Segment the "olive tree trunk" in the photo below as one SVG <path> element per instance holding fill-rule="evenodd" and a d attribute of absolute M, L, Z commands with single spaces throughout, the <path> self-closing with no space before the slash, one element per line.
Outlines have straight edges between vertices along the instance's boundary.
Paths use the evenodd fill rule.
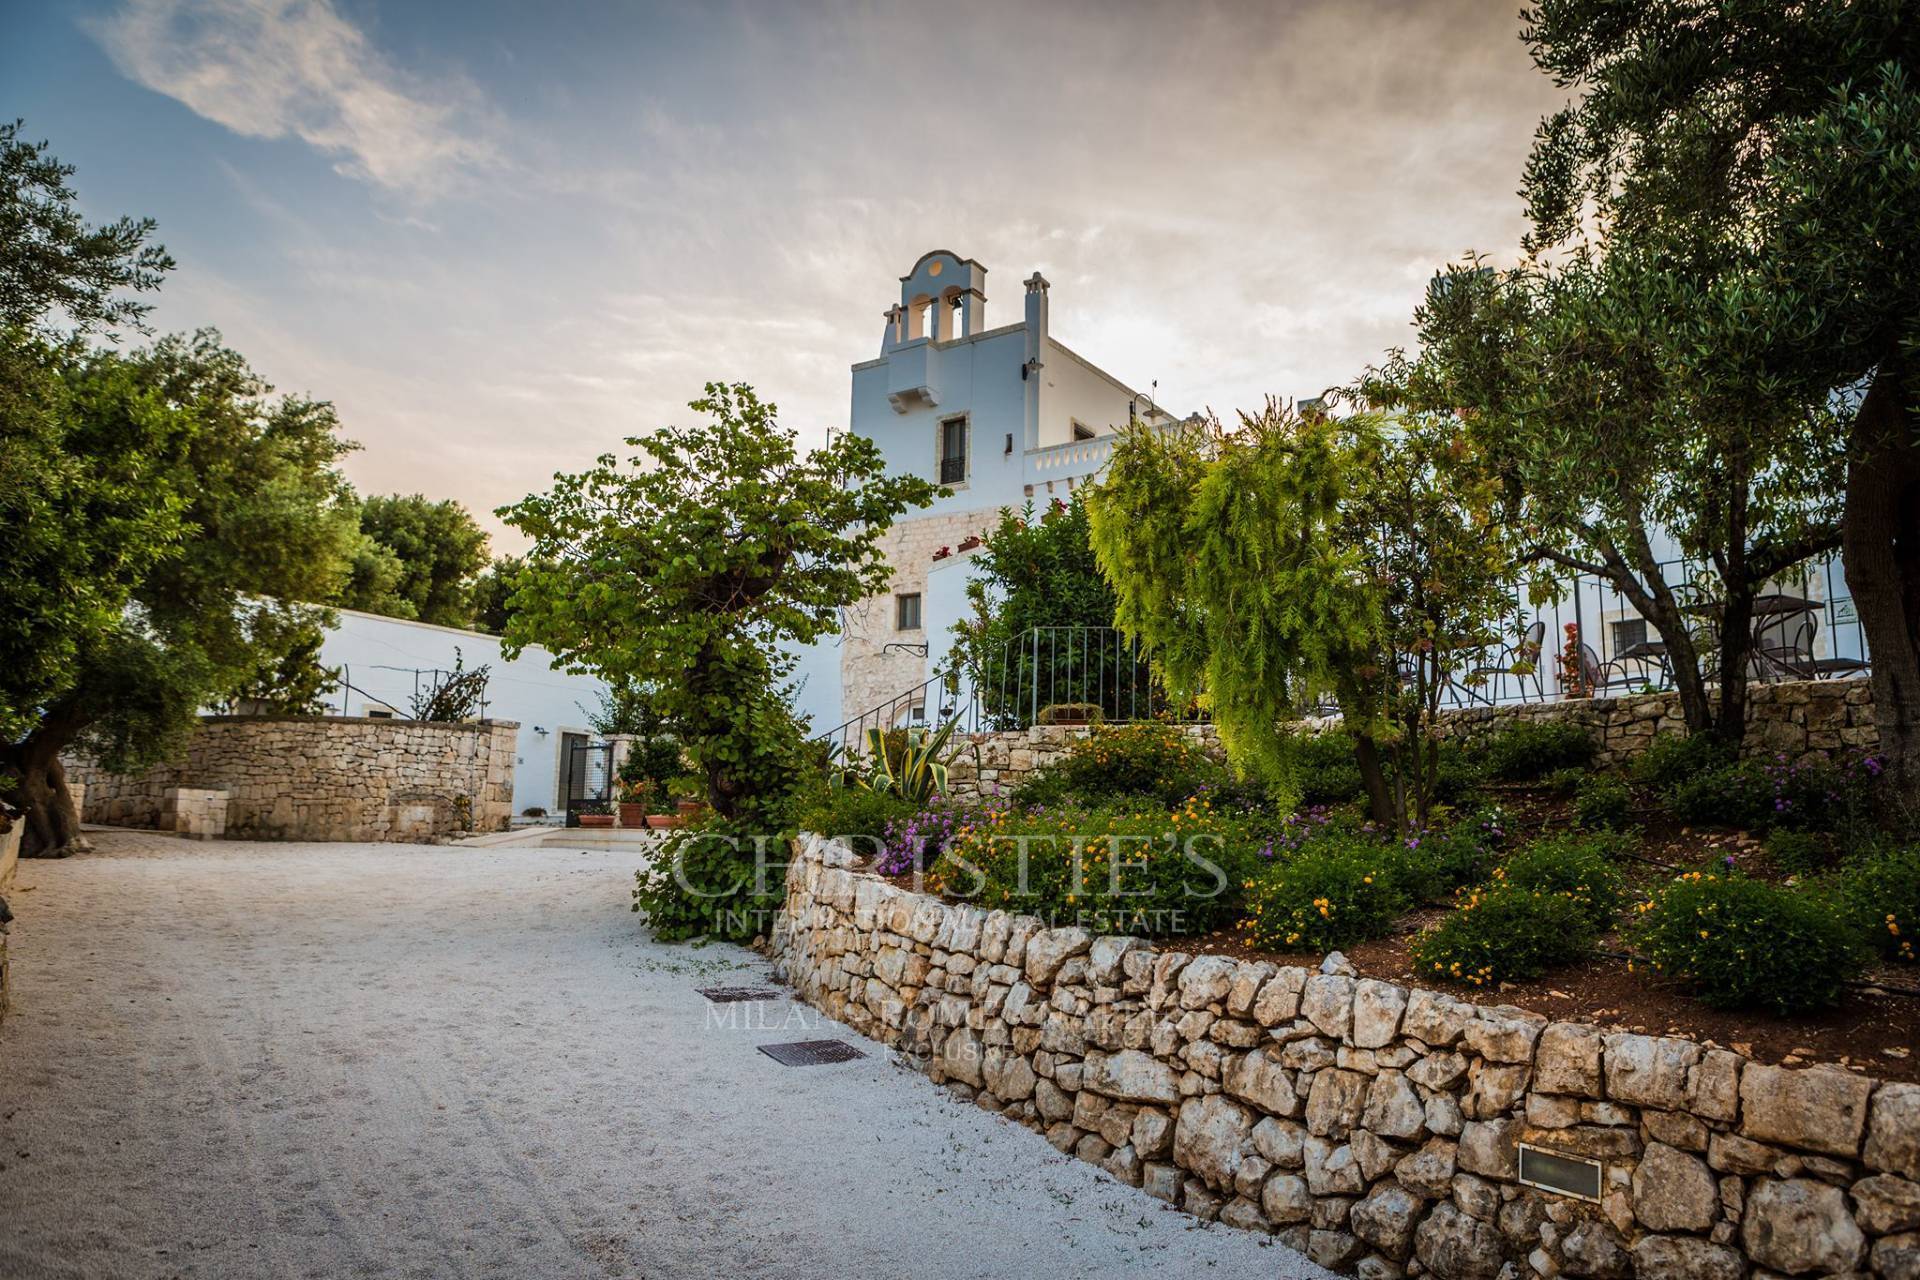
<path fill-rule="evenodd" d="M 1890 359 L 1881 367 L 1855 419 L 1848 471 L 1843 533 L 1845 575 L 1869 650 L 1874 716 L 1884 768 L 1881 791 L 1888 819 L 1909 827 L 1920 814 L 1920 447 L 1916 447 L 1914 413 L 1902 403 L 1906 370 L 1898 359 Z"/>

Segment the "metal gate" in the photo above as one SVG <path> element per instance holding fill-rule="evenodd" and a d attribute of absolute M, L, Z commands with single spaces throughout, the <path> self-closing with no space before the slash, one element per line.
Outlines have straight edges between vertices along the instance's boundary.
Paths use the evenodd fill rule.
<path fill-rule="evenodd" d="M 564 795 L 569 824 L 573 823 L 575 815 L 583 809 L 598 809 L 609 804 L 613 798 L 612 743 L 590 743 L 582 740 L 568 742 L 565 760 L 565 780 Z"/>

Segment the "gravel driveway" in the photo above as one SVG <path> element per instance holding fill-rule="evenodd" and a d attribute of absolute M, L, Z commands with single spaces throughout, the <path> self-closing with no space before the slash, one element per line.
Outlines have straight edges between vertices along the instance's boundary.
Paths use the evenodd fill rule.
<path fill-rule="evenodd" d="M 627 908 L 631 851 L 185 842 L 152 834 L 98 834 L 98 851 L 61 862 L 25 862 L 11 897 L 16 1005 L 0 1032 L 0 1277 L 392 1277 L 1327 1276 L 1270 1240 L 1191 1220 L 1051 1149 L 1038 1135 L 952 1099 L 872 1044 L 790 1002 L 710 1007 L 694 988 L 763 979 L 759 957 L 731 947 L 658 946 Z M 828 1035 L 858 1043 L 870 1056 L 830 1067 L 782 1068 L 753 1046 Z"/>

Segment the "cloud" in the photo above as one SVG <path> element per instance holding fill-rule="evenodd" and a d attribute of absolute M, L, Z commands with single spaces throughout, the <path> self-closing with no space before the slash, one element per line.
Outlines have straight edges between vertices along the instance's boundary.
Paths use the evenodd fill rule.
<path fill-rule="evenodd" d="M 336 159 L 336 171 L 392 191 L 422 198 L 444 192 L 468 172 L 499 163 L 488 137 L 487 110 L 479 92 L 461 76 L 429 80 L 396 67 L 326 0 L 129 0 L 117 14 L 91 25 L 93 33 L 125 76 L 242 135 L 260 138 L 296 137 Z"/>

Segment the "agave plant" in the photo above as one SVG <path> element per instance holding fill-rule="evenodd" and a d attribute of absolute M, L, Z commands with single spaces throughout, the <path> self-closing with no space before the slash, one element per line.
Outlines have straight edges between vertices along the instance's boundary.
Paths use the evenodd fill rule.
<path fill-rule="evenodd" d="M 915 804 L 923 804 L 936 795 L 946 793 L 948 786 L 949 764 L 942 754 L 953 734 L 955 723 L 951 721 L 933 733 L 921 727 L 908 729 L 897 740 L 898 750 L 889 751 L 886 732 L 877 727 L 869 727 L 867 734 L 869 772 L 855 777 L 857 784 L 876 791 L 892 790 Z"/>

